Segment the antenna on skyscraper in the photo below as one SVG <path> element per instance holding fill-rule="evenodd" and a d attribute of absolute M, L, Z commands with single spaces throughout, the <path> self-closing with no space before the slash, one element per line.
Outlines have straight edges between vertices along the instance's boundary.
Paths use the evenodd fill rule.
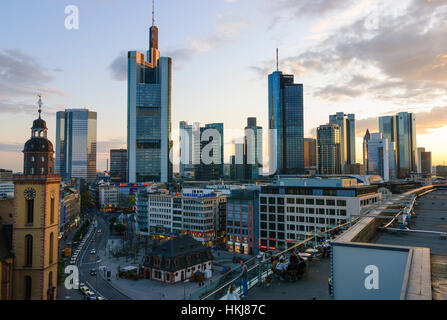
<path fill-rule="evenodd" d="M 277 73 L 279 70 L 279 51 L 277 47 L 276 49 L 276 59 Z"/>
<path fill-rule="evenodd" d="M 155 26 L 155 0 L 152 0 L 152 26 Z"/>

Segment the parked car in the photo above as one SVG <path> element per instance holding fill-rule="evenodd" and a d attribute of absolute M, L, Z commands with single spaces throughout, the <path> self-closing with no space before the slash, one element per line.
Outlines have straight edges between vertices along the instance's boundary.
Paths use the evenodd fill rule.
<path fill-rule="evenodd" d="M 92 249 L 90 253 L 92 254 L 96 254 L 96 249 Z"/>
<path fill-rule="evenodd" d="M 91 269 L 90 274 L 92 276 L 96 276 L 97 274 L 97 273 L 96 269 Z"/>

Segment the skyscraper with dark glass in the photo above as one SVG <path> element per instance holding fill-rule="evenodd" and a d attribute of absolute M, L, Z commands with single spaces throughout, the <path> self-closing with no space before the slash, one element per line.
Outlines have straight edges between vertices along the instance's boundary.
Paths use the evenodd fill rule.
<path fill-rule="evenodd" d="M 60 174 L 65 182 L 73 178 L 78 178 L 83 179 L 88 182 L 94 182 L 96 178 L 97 133 L 97 113 L 86 109 L 68 109 L 64 111 L 57 112 L 56 117 L 56 174 Z"/>
<path fill-rule="evenodd" d="M 110 152 L 110 180 L 114 182 L 126 182 L 127 176 L 127 150 L 125 149 L 111 149 Z"/>
<path fill-rule="evenodd" d="M 158 29 L 153 22 L 149 32 L 149 48 L 145 59 L 144 54 L 136 51 L 128 51 L 128 105 L 127 128 L 128 163 L 128 179 L 130 183 L 150 181 L 167 182 L 172 179 L 172 163 L 169 158 L 169 153 L 172 146 L 171 135 L 171 76 L 172 62 L 170 57 L 160 57 L 158 47 Z"/>
<path fill-rule="evenodd" d="M 303 104 L 303 85 L 294 83 L 294 75 L 286 75 L 279 71 L 274 71 L 268 78 L 269 120 L 269 152 L 270 174 L 295 174 L 302 173 L 304 169 Z M 271 134 L 276 131 L 276 135 Z"/>
<path fill-rule="evenodd" d="M 317 154 L 318 174 L 341 174 L 341 159 L 340 155 L 341 149 L 341 130 L 338 124 L 327 124 L 326 125 L 322 125 L 317 128 Z"/>
<path fill-rule="evenodd" d="M 344 114 L 342 111 L 337 113 L 329 116 L 329 123 L 333 124 L 337 124 L 340 128 L 341 139 L 340 144 L 341 168 L 343 174 L 345 171 L 345 165 L 353 165 L 356 163 L 355 140 L 355 114 Z"/>

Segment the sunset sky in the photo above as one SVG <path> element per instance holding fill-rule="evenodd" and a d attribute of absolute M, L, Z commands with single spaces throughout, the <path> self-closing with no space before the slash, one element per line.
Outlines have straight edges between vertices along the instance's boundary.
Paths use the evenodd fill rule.
<path fill-rule="evenodd" d="M 267 129 L 267 75 L 275 69 L 275 49 L 279 48 L 280 70 L 295 75 L 295 82 L 304 83 L 304 131 L 306 137 L 313 137 L 317 126 L 327 123 L 329 114 L 337 112 L 355 113 L 357 120 L 357 162 L 361 162 L 361 142 L 367 127 L 372 132 L 378 129 L 378 116 L 405 111 L 416 113 L 417 146 L 432 151 L 433 165 L 443 164 L 447 157 L 447 49 L 447 0 L 380 1 L 374 0 L 156 0 L 156 24 L 159 28 L 160 54 L 173 58 L 172 109 L 172 128 L 178 129 L 180 121 L 208 123 L 223 122 L 225 127 L 225 141 L 231 142 L 231 133 L 246 126 L 246 117 L 257 117 L 259 125 Z M 37 93 L 43 94 L 44 108 L 43 118 L 48 122 L 50 140 L 55 144 L 56 110 L 85 107 L 98 113 L 98 169 L 105 170 L 110 148 L 126 147 L 127 89 L 127 50 L 146 50 L 148 46 L 148 29 L 151 23 L 151 0 L 38 0 L 1 0 L 0 9 L 0 168 L 22 171 L 23 161 L 22 146 L 30 136 L 30 128 L 37 115 Z M 64 26 L 66 5 L 76 5 L 79 9 L 79 30 L 67 30 Z M 225 145 L 227 158 L 231 153 L 230 145 Z"/>

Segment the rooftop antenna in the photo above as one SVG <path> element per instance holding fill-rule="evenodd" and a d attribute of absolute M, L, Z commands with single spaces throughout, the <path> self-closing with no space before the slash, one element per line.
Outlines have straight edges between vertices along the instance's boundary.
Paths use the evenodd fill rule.
<path fill-rule="evenodd" d="M 279 51 L 277 47 L 276 49 L 276 61 L 277 73 L 279 70 Z"/>
<path fill-rule="evenodd" d="M 155 26 L 155 0 L 152 0 L 152 26 Z"/>
<path fill-rule="evenodd" d="M 42 98 L 41 94 L 36 95 L 39 97 L 38 103 L 39 109 L 38 108 L 39 115 L 39 119 L 41 119 L 41 114 L 42 110 L 41 110 L 43 102 L 42 104 L 41 96 Z"/>

